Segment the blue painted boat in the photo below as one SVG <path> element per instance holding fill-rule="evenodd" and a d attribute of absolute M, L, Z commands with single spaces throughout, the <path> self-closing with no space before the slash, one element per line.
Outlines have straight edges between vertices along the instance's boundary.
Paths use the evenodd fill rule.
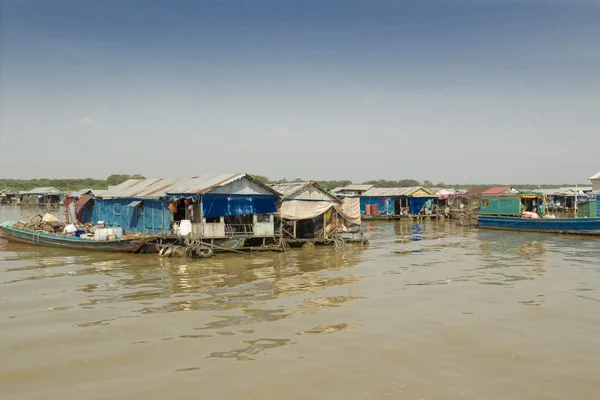
<path fill-rule="evenodd" d="M 100 241 L 55 234 L 12 227 L 4 225 L 0 228 L 3 232 L 2 237 L 10 242 L 34 245 L 91 251 L 118 252 L 125 252 L 136 253 L 146 243 L 147 239 L 138 237 L 136 238 L 125 238 L 112 240 Z"/>
<path fill-rule="evenodd" d="M 480 228 L 491 229 L 520 231 L 533 232 L 542 232 L 566 234 L 595 235 L 600 235 L 600 218 L 543 218 L 535 219 L 516 217 L 488 216 L 481 215 L 478 218 L 478 223 Z"/>

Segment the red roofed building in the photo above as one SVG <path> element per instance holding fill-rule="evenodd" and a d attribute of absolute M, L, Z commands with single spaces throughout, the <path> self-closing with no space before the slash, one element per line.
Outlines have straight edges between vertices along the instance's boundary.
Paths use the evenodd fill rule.
<path fill-rule="evenodd" d="M 475 187 L 477 188 L 472 188 L 467 191 L 466 194 L 473 195 L 480 195 L 484 192 L 490 189 L 489 187 Z"/>
<path fill-rule="evenodd" d="M 493 196 L 505 194 L 514 193 L 515 195 L 519 191 L 510 186 L 503 186 L 501 187 L 497 187 L 486 190 L 480 195 L 485 196 Z"/>

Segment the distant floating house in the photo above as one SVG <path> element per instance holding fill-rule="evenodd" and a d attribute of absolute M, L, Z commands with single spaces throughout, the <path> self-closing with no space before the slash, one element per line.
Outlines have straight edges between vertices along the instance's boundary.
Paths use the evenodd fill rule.
<path fill-rule="evenodd" d="M 315 182 L 289 182 L 269 185 L 282 196 L 278 206 L 278 210 L 283 236 L 299 242 L 306 241 L 325 241 L 332 235 L 336 233 L 359 232 L 361 222 L 359 198 L 355 197 L 349 197 L 342 199 L 337 198 L 329 193 Z"/>
<path fill-rule="evenodd" d="M 275 190 L 246 174 L 224 174 L 222 175 L 208 175 L 191 178 L 175 179 L 131 179 L 119 185 L 110 188 L 96 197 L 92 215 L 93 222 L 102 221 L 109 227 L 120 227 L 127 233 L 135 232 L 168 235 L 176 233 L 176 227 L 184 220 L 191 221 L 193 238 L 266 238 L 274 236 L 274 216 L 279 195 Z"/>
<path fill-rule="evenodd" d="M 596 193 L 600 192 L 600 172 L 589 178 L 589 179 L 592 183 L 592 191 Z"/>
<path fill-rule="evenodd" d="M 0 204 L 8 204 L 12 203 L 16 201 L 16 192 L 13 191 L 9 189 L 5 189 L 1 191 L 0 192 Z"/>
<path fill-rule="evenodd" d="M 20 204 L 25 205 L 57 205 L 63 203 L 67 194 L 53 187 L 40 187 L 28 191 L 24 191 L 19 193 L 19 198 Z"/>
<path fill-rule="evenodd" d="M 541 189 L 541 191 L 548 199 L 550 209 L 560 211 L 570 211 L 575 209 L 576 202 L 580 202 L 588 199 L 588 195 L 592 192 L 592 187 L 563 187 L 565 188 L 551 189 Z"/>
<path fill-rule="evenodd" d="M 423 187 L 419 186 L 415 187 L 389 188 L 372 188 L 360 195 L 360 204 L 361 214 L 377 216 L 389 216 L 416 215 L 420 213 L 427 204 L 431 207 L 433 200 L 437 198 L 431 191 Z"/>

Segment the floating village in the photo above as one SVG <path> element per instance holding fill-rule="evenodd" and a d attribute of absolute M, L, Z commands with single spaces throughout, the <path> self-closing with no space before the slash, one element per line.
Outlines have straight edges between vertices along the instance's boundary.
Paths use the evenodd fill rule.
<path fill-rule="evenodd" d="M 105 190 L 87 189 L 66 193 L 49 186 L 16 193 L 8 188 L 0 192 L 0 203 L 34 207 L 47 206 L 49 213 L 32 215 L 27 221 L 7 221 L 0 225 L 0 236 L 11 242 L 85 250 L 140 253 L 155 253 L 162 257 L 209 257 L 219 252 L 240 253 L 246 251 L 282 251 L 307 244 L 341 246 L 352 243 L 367 244 L 361 225 L 363 221 L 386 221 L 402 219 L 453 221 L 476 228 L 511 230 L 565 234 L 600 235 L 600 201 L 600 173 L 591 177 L 591 186 L 550 189 L 521 190 L 511 186 L 473 188 L 469 190 L 422 187 L 379 187 L 367 184 L 352 184 L 327 190 L 315 182 L 300 181 L 268 184 L 244 173 L 173 179 L 131 179 Z M 64 222 L 51 213 L 51 209 L 65 214 Z"/>

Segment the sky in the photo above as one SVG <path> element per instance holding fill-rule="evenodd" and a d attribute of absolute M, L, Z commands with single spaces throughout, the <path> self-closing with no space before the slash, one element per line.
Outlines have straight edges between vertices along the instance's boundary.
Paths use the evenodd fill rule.
<path fill-rule="evenodd" d="M 0 0 L 0 178 L 102 178 L 115 173 L 141 174 L 148 177 L 185 177 L 216 173 L 244 172 L 282 179 L 337 180 L 412 179 L 461 184 L 486 183 L 582 183 L 600 170 L 600 1 L 590 0 L 222 0 L 202 1 L 180 0 Z"/>

